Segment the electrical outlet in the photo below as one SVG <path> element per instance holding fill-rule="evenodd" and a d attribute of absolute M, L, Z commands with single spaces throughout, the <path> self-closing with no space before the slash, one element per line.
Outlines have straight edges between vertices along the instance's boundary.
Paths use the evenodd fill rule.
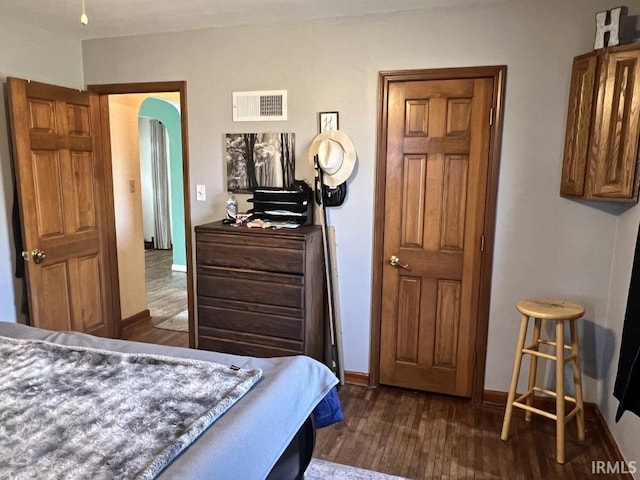
<path fill-rule="evenodd" d="M 206 201 L 206 192 L 205 185 L 196 185 L 196 201 L 202 201 L 202 202 Z"/>
<path fill-rule="evenodd" d="M 135 193 L 135 180 L 131 179 L 130 181 L 129 179 L 129 187 L 130 193 Z"/>

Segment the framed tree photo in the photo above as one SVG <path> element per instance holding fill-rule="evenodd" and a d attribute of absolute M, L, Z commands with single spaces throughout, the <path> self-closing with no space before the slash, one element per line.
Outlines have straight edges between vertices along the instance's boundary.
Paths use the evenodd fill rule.
<path fill-rule="evenodd" d="M 339 130 L 339 118 L 337 110 L 336 112 L 319 112 L 319 133 L 329 130 Z"/>
<path fill-rule="evenodd" d="M 226 134 L 227 186 L 227 190 L 236 193 L 250 193 L 260 187 L 287 188 L 295 181 L 295 132 L 279 132 L 277 133 L 240 133 Z"/>

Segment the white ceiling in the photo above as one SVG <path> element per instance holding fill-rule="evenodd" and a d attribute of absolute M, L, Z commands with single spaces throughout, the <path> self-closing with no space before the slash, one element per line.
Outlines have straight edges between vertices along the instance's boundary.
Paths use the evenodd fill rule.
<path fill-rule="evenodd" d="M 100 38 L 219 27 L 296 22 L 315 19 L 358 16 L 442 7 L 497 3 L 507 0 L 84 0 L 89 22 L 87 26 L 81 25 L 79 20 L 82 9 L 82 0 L 0 0 L 0 16 L 15 19 L 25 23 L 84 39 Z"/>

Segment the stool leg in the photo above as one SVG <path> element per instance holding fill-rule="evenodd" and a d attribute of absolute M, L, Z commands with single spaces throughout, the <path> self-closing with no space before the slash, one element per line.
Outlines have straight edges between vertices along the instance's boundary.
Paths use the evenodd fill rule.
<path fill-rule="evenodd" d="M 522 315 L 520 328 L 515 355 L 514 364 L 511 381 L 506 407 L 502 430 L 501 435 L 501 439 L 507 441 L 509 434 L 509 429 L 513 407 L 513 402 L 515 398 L 522 358 L 524 345 L 527 329 L 529 316 L 525 315 Z"/>
<path fill-rule="evenodd" d="M 575 356 L 573 362 L 573 369 L 574 391 L 576 402 L 576 406 L 579 410 L 576 416 L 577 430 L 578 439 L 583 442 L 585 438 L 584 409 L 582 394 L 581 373 L 579 358 L 579 347 L 576 320 L 570 320 L 570 331 L 572 352 Z"/>
<path fill-rule="evenodd" d="M 531 354 L 528 387 L 528 391 L 532 394 L 527 398 L 526 403 L 530 408 L 533 404 L 534 395 L 533 388 L 534 388 L 537 374 L 537 363 L 538 357 Z M 532 344 L 535 350 L 539 351 L 539 342 L 541 326 L 541 318 L 535 318 L 533 331 Z M 525 414 L 525 421 L 530 422 L 532 417 L 532 412 L 527 410 Z"/>
<path fill-rule="evenodd" d="M 556 411 L 556 432 L 557 454 L 557 462 L 563 464 L 565 461 L 565 415 L 564 382 L 564 320 L 556 320 Z"/>

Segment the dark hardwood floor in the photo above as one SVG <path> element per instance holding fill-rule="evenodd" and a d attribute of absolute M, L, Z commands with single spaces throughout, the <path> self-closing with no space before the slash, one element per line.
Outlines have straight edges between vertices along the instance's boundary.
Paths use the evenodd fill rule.
<path fill-rule="evenodd" d="M 172 271 L 172 250 L 145 250 L 145 267 L 147 291 L 147 303 L 151 316 L 151 322 L 141 322 L 124 329 L 123 334 L 124 339 L 150 343 L 188 347 L 188 333 L 155 328 L 157 324 L 187 309 L 187 298 L 186 273 Z"/>
<path fill-rule="evenodd" d="M 560 465 L 555 462 L 555 422 L 535 415 L 531 423 L 524 421 L 524 412 L 516 411 L 512 419 L 510 440 L 506 443 L 499 439 L 505 409 L 497 406 L 474 405 L 468 400 L 389 387 L 370 389 L 346 384 L 339 391 L 345 417 L 345 422 L 318 430 L 314 456 L 321 459 L 415 479 L 536 479 L 580 480 L 589 478 L 608 479 L 628 478 L 618 475 L 592 474 L 592 461 L 613 461 L 594 420 L 586 419 L 586 440 L 581 443 L 577 440 L 575 422 L 568 423 L 566 450 L 566 464 Z"/>
<path fill-rule="evenodd" d="M 534 416 L 532 423 L 524 422 L 524 412 L 515 410 L 511 426 L 511 436 L 508 442 L 500 441 L 504 407 L 474 405 L 468 400 L 383 386 L 373 389 L 345 384 L 339 391 L 345 417 L 344 422 L 318 430 L 314 456 L 321 459 L 415 479 L 485 479 L 578 480 L 593 478 L 605 480 L 623 478 L 617 475 L 592 474 L 592 462 L 613 460 L 593 419 L 586 418 L 586 442 L 577 442 L 574 421 L 568 424 L 565 465 L 555 463 L 555 425 L 553 421 Z M 170 271 L 171 260 L 170 252 L 147 251 L 148 299 L 153 319 L 125 329 L 124 338 L 136 341 L 188 347 L 188 334 L 154 328 L 155 324 L 186 309 L 186 274 Z"/>

